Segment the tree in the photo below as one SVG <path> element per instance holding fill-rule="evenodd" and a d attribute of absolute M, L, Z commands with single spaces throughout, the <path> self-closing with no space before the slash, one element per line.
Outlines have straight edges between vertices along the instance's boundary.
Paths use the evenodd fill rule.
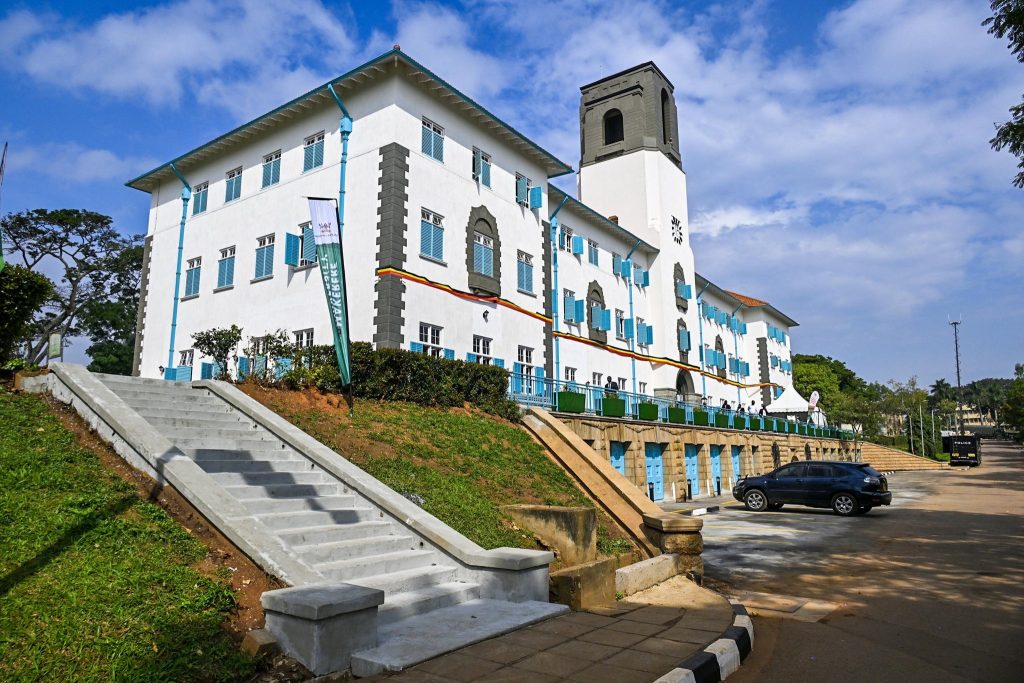
<path fill-rule="evenodd" d="M 136 330 L 136 317 L 138 311 L 143 250 L 142 246 L 133 246 L 116 256 L 115 279 L 110 283 L 108 300 L 94 301 L 84 306 L 81 315 L 82 327 L 92 343 L 86 350 L 91 359 L 88 369 L 94 372 L 128 375 L 132 370 Z"/>
<path fill-rule="evenodd" d="M 49 279 L 22 266 L 8 265 L 0 271 L 0 363 L 6 362 L 16 355 L 16 347 L 28 332 L 31 320 L 52 294 L 54 289 L 53 283 Z"/>
<path fill-rule="evenodd" d="M 1024 378 L 1017 378 L 1012 383 L 1009 389 L 1001 410 L 1001 418 L 1004 423 L 1016 431 L 1018 440 L 1024 440 Z"/>
<path fill-rule="evenodd" d="M 1009 37 L 1008 48 L 1020 63 L 1024 63 L 1024 0 L 991 0 L 990 5 L 993 15 L 982 22 L 982 26 L 988 26 L 988 33 L 1000 39 Z M 1024 189 L 1024 96 L 1021 103 L 1013 106 L 1009 109 L 1011 121 L 996 125 L 996 136 L 989 141 L 991 146 L 996 152 L 1006 148 L 1015 156 L 1021 160 L 1017 167 L 1022 170 L 1014 177 L 1013 185 Z"/>
<path fill-rule="evenodd" d="M 840 401 L 841 394 L 839 380 L 828 365 L 814 362 L 798 362 L 794 360 L 793 381 L 794 388 L 804 397 L 809 398 L 811 393 L 817 389 L 820 395 L 819 406 L 828 414 Z"/>
<path fill-rule="evenodd" d="M 228 360 L 233 354 L 237 360 L 236 349 L 242 338 L 242 329 L 232 323 L 231 328 L 213 328 L 209 330 L 201 331 L 193 334 L 194 348 L 198 350 L 205 355 L 212 358 L 217 367 L 215 379 L 225 379 L 228 375 Z"/>
<path fill-rule="evenodd" d="M 6 251 L 19 255 L 25 266 L 32 270 L 57 267 L 61 272 L 61 278 L 51 297 L 31 321 L 29 332 L 24 340 L 25 356 L 30 361 L 38 363 L 45 358 L 48 336 L 56 331 L 66 337 L 81 335 L 83 331 L 81 316 L 83 309 L 96 302 L 108 301 L 111 296 L 111 290 L 124 276 L 123 269 L 133 267 L 134 261 L 123 258 L 123 252 L 139 244 L 141 236 L 123 236 L 113 229 L 111 217 L 85 210 L 69 209 L 54 210 L 37 209 L 6 215 L 0 222 L 0 226 L 8 243 Z"/>
<path fill-rule="evenodd" d="M 943 401 L 956 399 L 956 390 L 947 380 L 939 378 L 932 384 L 929 399 L 929 406 L 934 408 Z"/>

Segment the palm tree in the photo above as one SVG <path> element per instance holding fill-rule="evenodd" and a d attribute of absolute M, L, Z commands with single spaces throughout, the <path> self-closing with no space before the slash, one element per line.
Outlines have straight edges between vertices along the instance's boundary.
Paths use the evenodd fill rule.
<path fill-rule="evenodd" d="M 943 400 L 955 400 L 955 396 L 956 390 L 944 379 L 939 378 L 930 387 L 930 392 L 929 402 L 933 407 Z"/>

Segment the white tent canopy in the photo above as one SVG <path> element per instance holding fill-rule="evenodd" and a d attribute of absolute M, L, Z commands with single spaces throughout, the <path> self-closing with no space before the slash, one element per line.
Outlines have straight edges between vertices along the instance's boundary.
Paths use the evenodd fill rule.
<path fill-rule="evenodd" d="M 800 395 L 794 387 L 787 387 L 782 394 L 773 400 L 770 404 L 766 406 L 766 412 L 773 414 L 802 414 L 808 412 L 808 400 Z"/>

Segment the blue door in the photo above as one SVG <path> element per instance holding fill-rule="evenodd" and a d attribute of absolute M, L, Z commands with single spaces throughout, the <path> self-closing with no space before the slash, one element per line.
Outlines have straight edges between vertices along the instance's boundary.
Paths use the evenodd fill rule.
<path fill-rule="evenodd" d="M 625 476 L 625 460 L 626 442 L 612 441 L 610 443 L 610 458 L 612 466 L 621 474 Z"/>
<path fill-rule="evenodd" d="M 721 463 L 721 454 L 723 447 L 719 445 L 712 445 L 710 448 L 711 472 L 711 484 L 712 490 L 710 494 L 714 496 L 721 481 L 722 472 Z"/>
<path fill-rule="evenodd" d="M 740 460 L 741 446 L 731 446 L 732 458 L 732 466 L 733 480 L 737 482 L 740 477 Z"/>
<path fill-rule="evenodd" d="M 699 447 L 694 444 L 685 444 L 685 465 L 686 477 L 691 494 L 695 496 L 699 492 L 698 469 L 698 457 Z"/>
<path fill-rule="evenodd" d="M 664 500 L 663 452 L 663 445 L 656 443 L 645 443 L 645 454 L 646 470 L 648 486 L 648 493 L 652 500 Z"/>

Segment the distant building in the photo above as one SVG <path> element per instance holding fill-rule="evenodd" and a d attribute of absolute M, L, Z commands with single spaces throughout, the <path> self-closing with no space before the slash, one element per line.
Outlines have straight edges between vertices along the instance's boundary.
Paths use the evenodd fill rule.
<path fill-rule="evenodd" d="M 682 166 L 673 86 L 652 61 L 582 87 L 580 107 L 581 159 L 575 198 L 548 182 L 574 170 L 397 48 L 331 81 L 355 121 L 348 153 L 344 245 L 352 339 L 461 360 L 502 366 L 511 372 L 511 390 L 523 400 L 552 391 L 552 380 L 597 392 L 611 377 L 623 392 L 761 406 L 792 384 L 790 331 L 797 323 L 767 302 L 724 289 L 696 273 L 690 245 L 685 175 Z M 338 196 L 341 147 L 338 110 L 325 84 L 127 183 L 151 195 L 135 373 L 182 379 L 213 374 L 211 359 L 200 358 L 190 346 L 193 332 L 237 323 L 249 337 L 286 329 L 299 347 L 333 341 L 304 198 Z M 192 187 L 182 247 L 176 320 L 173 316 L 182 186 L 171 163 Z M 246 367 L 275 361 L 257 356 L 241 359 Z"/>

